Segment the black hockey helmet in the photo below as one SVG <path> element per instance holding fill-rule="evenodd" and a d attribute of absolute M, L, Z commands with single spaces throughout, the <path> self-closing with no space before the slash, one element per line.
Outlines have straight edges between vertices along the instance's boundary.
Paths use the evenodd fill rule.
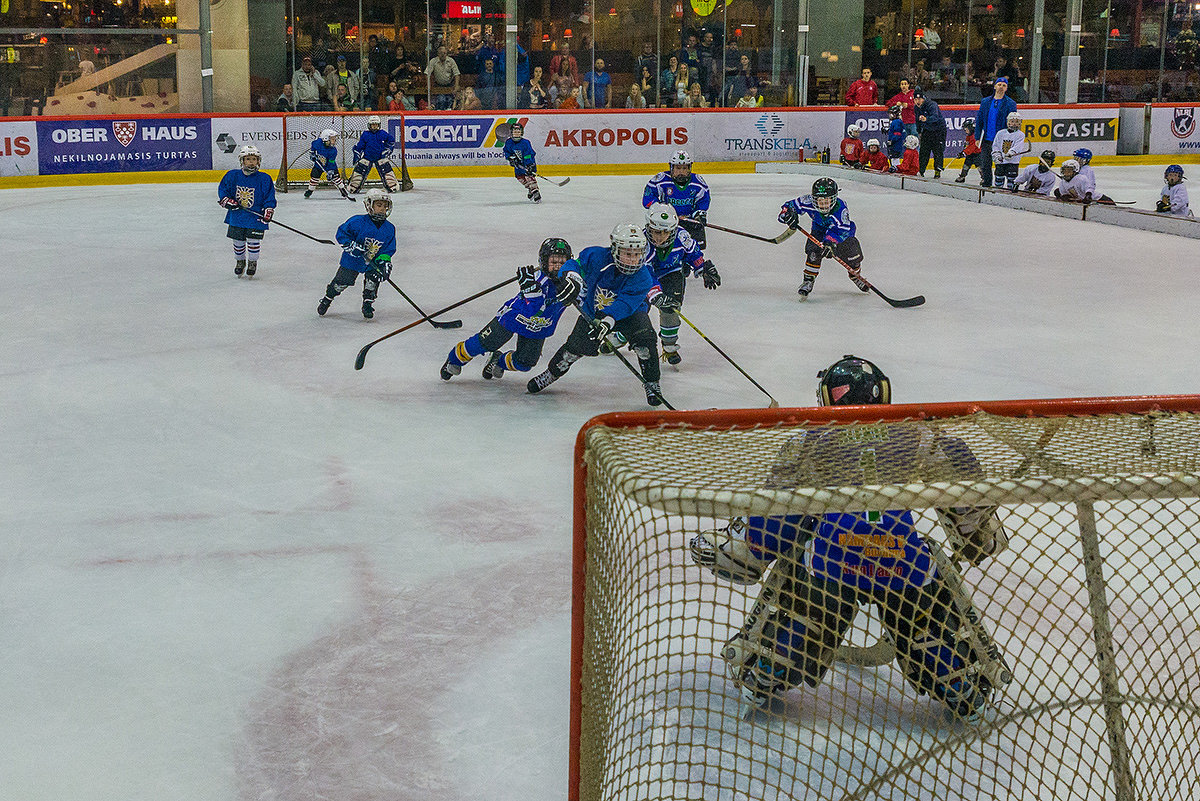
<path fill-rule="evenodd" d="M 838 185 L 834 179 L 827 177 L 820 177 L 813 183 L 811 193 L 814 203 L 819 211 L 826 212 L 832 209 L 836 201 L 838 194 Z"/>
<path fill-rule="evenodd" d="M 823 406 L 873 404 L 890 404 L 890 381 L 875 364 L 870 361 L 846 354 L 842 359 L 817 374 L 820 381 L 817 392 L 819 404 Z"/>
<path fill-rule="evenodd" d="M 1040 154 L 1040 158 L 1047 168 L 1054 164 L 1056 157 L 1056 153 L 1052 150 L 1046 149 Z"/>
<path fill-rule="evenodd" d="M 963 120 L 962 126 L 964 130 L 968 131 L 973 133 L 975 129 L 975 121 L 973 117 L 968 117 Z"/>
<path fill-rule="evenodd" d="M 572 258 L 573 254 L 572 248 L 567 241 L 561 238 L 553 237 L 545 239 L 539 248 L 538 259 L 539 266 L 542 271 L 548 271 L 549 267 L 549 258 L 553 255 L 560 255 L 567 259 Z"/>

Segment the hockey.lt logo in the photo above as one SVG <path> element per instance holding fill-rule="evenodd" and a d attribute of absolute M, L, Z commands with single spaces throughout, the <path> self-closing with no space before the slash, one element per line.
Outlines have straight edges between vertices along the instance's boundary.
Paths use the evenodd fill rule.
<path fill-rule="evenodd" d="M 254 204 L 254 187 L 240 186 L 236 186 L 236 200 L 242 208 L 251 208 Z"/>
<path fill-rule="evenodd" d="M 137 121 L 113 121 L 112 127 L 116 140 L 124 147 L 128 147 L 135 137 L 138 125 Z"/>
<path fill-rule="evenodd" d="M 493 123 L 490 118 L 440 118 L 407 118 L 404 124 L 404 140 L 407 147 L 418 149 L 467 149 L 480 147 Z"/>
<path fill-rule="evenodd" d="M 511 134 L 512 125 L 517 124 L 523 127 L 527 125 L 528 118 L 522 117 L 520 118 L 498 118 L 486 138 L 483 147 L 488 148 L 496 147 L 501 149 Z"/>
<path fill-rule="evenodd" d="M 1196 127 L 1195 116 L 1195 107 L 1175 107 L 1173 113 L 1171 127 L 1171 132 L 1178 138 L 1187 138 L 1194 132 Z"/>
<path fill-rule="evenodd" d="M 774 137 L 785 125 L 782 119 L 775 113 L 761 115 L 755 124 L 755 128 L 764 136 Z"/>
<path fill-rule="evenodd" d="M 365 247 L 364 257 L 368 262 L 373 260 L 378 253 L 382 245 L 382 241 L 366 238 L 363 243 Z"/>
<path fill-rule="evenodd" d="M 615 292 L 609 289 L 597 287 L 595 291 L 594 302 L 595 310 L 598 312 L 606 308 L 614 302 L 616 298 Z"/>

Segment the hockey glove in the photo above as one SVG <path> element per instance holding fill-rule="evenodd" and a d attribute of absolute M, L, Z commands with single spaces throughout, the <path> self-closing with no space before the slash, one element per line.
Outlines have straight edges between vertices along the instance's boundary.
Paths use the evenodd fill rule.
<path fill-rule="evenodd" d="M 537 177 L 537 165 L 531 165 L 524 168 L 528 176 Z"/>
<path fill-rule="evenodd" d="M 264 209 L 261 217 L 264 222 L 270 222 L 273 217 L 274 211 L 274 207 L 269 207 Z"/>
<path fill-rule="evenodd" d="M 366 162 L 369 164 L 365 158 L 365 152 L 355 148 L 352 152 L 352 156 L 356 162 Z"/>
<path fill-rule="evenodd" d="M 376 279 L 377 283 L 383 283 L 390 277 L 391 269 L 391 264 L 390 257 L 381 254 L 371 265 L 371 267 L 367 274 Z"/>
<path fill-rule="evenodd" d="M 702 266 L 701 275 L 705 288 L 710 290 L 718 288 L 721 284 L 721 278 L 715 266 L 711 260 L 706 260 Z"/>
<path fill-rule="evenodd" d="M 785 224 L 791 228 L 799 229 L 799 221 L 797 213 L 794 208 L 784 205 L 779 216 L 778 221 Z"/>
<path fill-rule="evenodd" d="M 513 154 L 507 158 L 508 163 L 515 168 L 521 167 L 523 159 L 519 154 Z"/>
<path fill-rule="evenodd" d="M 1160 213 L 1169 212 L 1170 210 L 1170 204 L 1162 200 L 1158 200 L 1156 204 L 1156 211 Z"/>
<path fill-rule="evenodd" d="M 955 158 L 956 159 L 960 158 L 964 158 L 966 154 L 965 155 L 965 150 L 959 153 Z"/>
<path fill-rule="evenodd" d="M 832 259 L 836 258 L 836 245 L 833 243 L 828 241 L 823 243 L 821 252 L 823 257 Z"/>
<path fill-rule="evenodd" d="M 364 245 L 358 242 L 353 241 L 343 245 L 342 247 L 343 251 L 352 257 L 362 257 L 366 249 Z"/>
<path fill-rule="evenodd" d="M 528 265 L 518 268 L 516 273 L 522 294 L 526 296 L 540 294 L 540 288 L 537 281 L 537 276 L 538 268 L 533 265 Z"/>
<path fill-rule="evenodd" d="M 707 223 L 706 216 L 707 218 L 707 212 L 702 210 L 694 210 L 689 216 L 692 221 L 704 227 Z"/>
<path fill-rule="evenodd" d="M 663 311 L 671 312 L 679 309 L 681 305 L 678 299 L 664 292 L 660 291 L 651 297 L 651 303 Z"/>
<path fill-rule="evenodd" d="M 572 272 L 568 272 L 557 282 L 558 290 L 555 298 L 555 302 L 565 306 L 570 305 L 578 299 L 583 289 L 583 279 L 578 273 Z"/>
<path fill-rule="evenodd" d="M 598 343 L 603 343 L 613 329 L 615 322 L 612 317 L 596 317 L 591 323 L 591 335 L 593 340 Z"/>
<path fill-rule="evenodd" d="M 231 210 L 240 208 L 238 201 L 232 198 L 225 197 L 220 199 L 219 204 L 221 206 Z"/>

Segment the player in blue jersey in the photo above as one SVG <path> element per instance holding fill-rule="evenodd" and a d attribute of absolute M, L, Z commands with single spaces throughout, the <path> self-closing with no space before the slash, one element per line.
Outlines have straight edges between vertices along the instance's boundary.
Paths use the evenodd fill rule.
<path fill-rule="evenodd" d="M 510 134 L 503 147 L 503 156 L 514 169 L 514 176 L 527 190 L 527 198 L 536 203 L 541 203 L 541 197 L 536 178 L 537 172 L 536 158 L 532 145 L 524 136 L 524 126 L 518 122 L 511 125 Z"/>
<path fill-rule="evenodd" d="M 367 130 L 363 132 L 352 152 L 355 163 L 348 187 L 349 193 L 357 193 L 369 176 L 371 169 L 375 169 L 389 192 L 398 191 L 400 188 L 390 159 L 395 146 L 395 138 L 383 128 L 381 118 L 377 115 L 371 115 L 367 120 Z"/>
<path fill-rule="evenodd" d="M 338 228 L 335 239 L 343 248 L 338 270 L 317 307 L 318 314 L 324 316 L 334 299 L 346 289 L 354 285 L 359 275 L 363 275 L 363 298 L 362 313 L 364 318 L 371 319 L 374 315 L 373 303 L 377 297 L 378 286 L 390 277 L 391 261 L 397 250 L 395 226 L 387 219 L 392 209 L 392 199 L 383 189 L 371 188 L 364 197 L 365 214 L 352 216 Z"/>
<path fill-rule="evenodd" d="M 659 405 L 663 402 L 659 386 L 660 374 L 656 336 L 648 314 L 650 298 L 661 308 L 674 302 L 658 288 L 644 263 L 647 242 L 641 227 L 633 224 L 616 225 L 610 236 L 610 247 L 585 247 L 577 257 L 567 261 L 560 272 L 558 302 L 567 305 L 578 303 L 581 314 L 567 340 L 551 358 L 547 369 L 529 381 L 527 387 L 530 393 L 540 392 L 567 372 L 573 363 L 583 357 L 598 355 L 601 344 L 614 332 L 623 334 L 639 360 L 648 404 Z"/>
<path fill-rule="evenodd" d="M 643 193 L 643 207 L 648 208 L 654 203 L 665 203 L 672 206 L 680 219 L 680 223 L 702 250 L 706 247 L 705 225 L 711 199 L 707 183 L 699 176 L 692 172 L 692 159 L 686 151 L 679 150 L 669 158 L 667 171 L 660 172 L 649 181 Z"/>
<path fill-rule="evenodd" d="M 239 151 L 240 168 L 228 171 L 220 181 L 218 190 L 219 204 L 227 209 L 225 222 L 228 226 L 227 237 L 234 241 L 235 275 L 241 276 L 244 272 L 248 277 L 255 276 L 260 250 L 260 245 L 276 207 L 275 189 L 271 177 L 259 171 L 261 164 L 261 152 L 254 145 L 246 145 Z"/>
<path fill-rule="evenodd" d="M 706 288 L 715 289 L 720 286 L 720 277 L 713 262 L 706 259 L 698 246 L 688 233 L 680 228 L 675 210 L 668 204 L 654 203 L 646 211 L 645 233 L 650 244 L 645 260 L 651 274 L 662 290 L 673 302 L 670 308 L 659 308 L 659 335 L 662 345 L 663 358 L 670 364 L 675 365 L 681 362 L 678 345 L 678 333 L 681 321 L 678 313 L 684 299 L 686 275 L 690 273 L 702 278 Z"/>
<path fill-rule="evenodd" d="M 566 307 L 559 297 L 570 298 L 573 292 L 565 282 L 560 286 L 556 282 L 561 268 L 573 255 L 570 245 L 562 238 L 548 238 L 540 245 L 537 266 L 527 265 L 516 270 L 521 291 L 500 308 L 494 319 L 476 334 L 459 343 L 450 351 L 440 373 L 442 380 L 448 380 L 461 373 L 462 367 L 474 357 L 490 351 L 490 355 L 483 369 L 483 377 L 488 380 L 501 378 L 506 370 L 526 372 L 532 369 L 540 359 L 545 341 L 554 333 L 559 319 Z M 515 350 L 504 352 L 500 350 L 515 334 L 517 338 Z"/>
<path fill-rule="evenodd" d="M 805 247 L 806 259 L 802 283 L 798 290 L 801 300 L 806 300 L 813 287 L 823 259 L 827 257 L 841 259 L 850 267 L 850 278 L 862 292 L 869 292 L 869 285 L 857 275 L 864 255 L 856 236 L 856 226 L 850 218 L 845 202 L 838 197 L 838 186 L 832 178 L 822 177 L 814 182 L 811 193 L 786 202 L 782 207 L 777 221 L 800 230 L 799 216 L 808 215 L 811 219 L 811 234 L 818 242 L 808 241 Z"/>
<path fill-rule="evenodd" d="M 342 177 L 337 164 L 337 150 L 336 145 L 339 135 L 332 129 L 326 128 L 320 133 L 319 137 L 312 142 L 310 149 L 310 158 L 313 164 L 308 186 L 304 193 L 304 198 L 310 198 L 323 176 L 345 197 L 349 197 L 343 185 Z"/>
<path fill-rule="evenodd" d="M 912 511 L 895 510 L 737 518 L 723 529 L 701 532 L 691 543 L 692 559 L 722 579 L 741 584 L 763 583 L 759 598 L 741 630 L 721 649 L 733 679 L 748 700 L 759 704 L 802 683 L 819 686 L 861 605 L 875 605 L 900 668 L 919 694 L 929 694 L 964 719 L 977 720 L 990 700 L 998 672 L 988 669 L 1004 662 L 975 613 L 959 582 L 946 580 L 959 569 L 917 531 Z M 785 489 L 975 480 L 984 476 L 981 466 L 965 443 L 930 426 L 910 426 L 826 424 L 810 428 L 783 445 L 763 487 Z M 890 382 L 877 366 L 866 360 L 847 355 L 820 374 L 818 397 L 822 406 L 890 403 Z M 1007 537 L 993 507 L 959 507 L 937 511 L 955 549 L 954 559 L 977 564 L 1007 547 Z"/>

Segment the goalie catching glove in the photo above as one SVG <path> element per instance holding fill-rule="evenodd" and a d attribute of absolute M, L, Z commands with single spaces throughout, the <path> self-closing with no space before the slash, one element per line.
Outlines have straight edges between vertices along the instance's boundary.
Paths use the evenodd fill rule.
<path fill-rule="evenodd" d="M 735 518 L 724 529 L 703 531 L 690 541 L 691 557 L 694 563 L 709 570 L 719 578 L 741 585 L 748 585 L 758 583 L 772 560 L 758 556 L 751 549 L 745 539 L 747 528 L 744 518 Z"/>
<path fill-rule="evenodd" d="M 949 536 L 950 543 L 953 547 L 955 561 L 967 562 L 971 565 L 978 565 L 985 559 L 1006 550 L 1008 545 L 1007 533 L 997 515 L 997 507 L 956 507 L 937 510 L 938 517 Z"/>

